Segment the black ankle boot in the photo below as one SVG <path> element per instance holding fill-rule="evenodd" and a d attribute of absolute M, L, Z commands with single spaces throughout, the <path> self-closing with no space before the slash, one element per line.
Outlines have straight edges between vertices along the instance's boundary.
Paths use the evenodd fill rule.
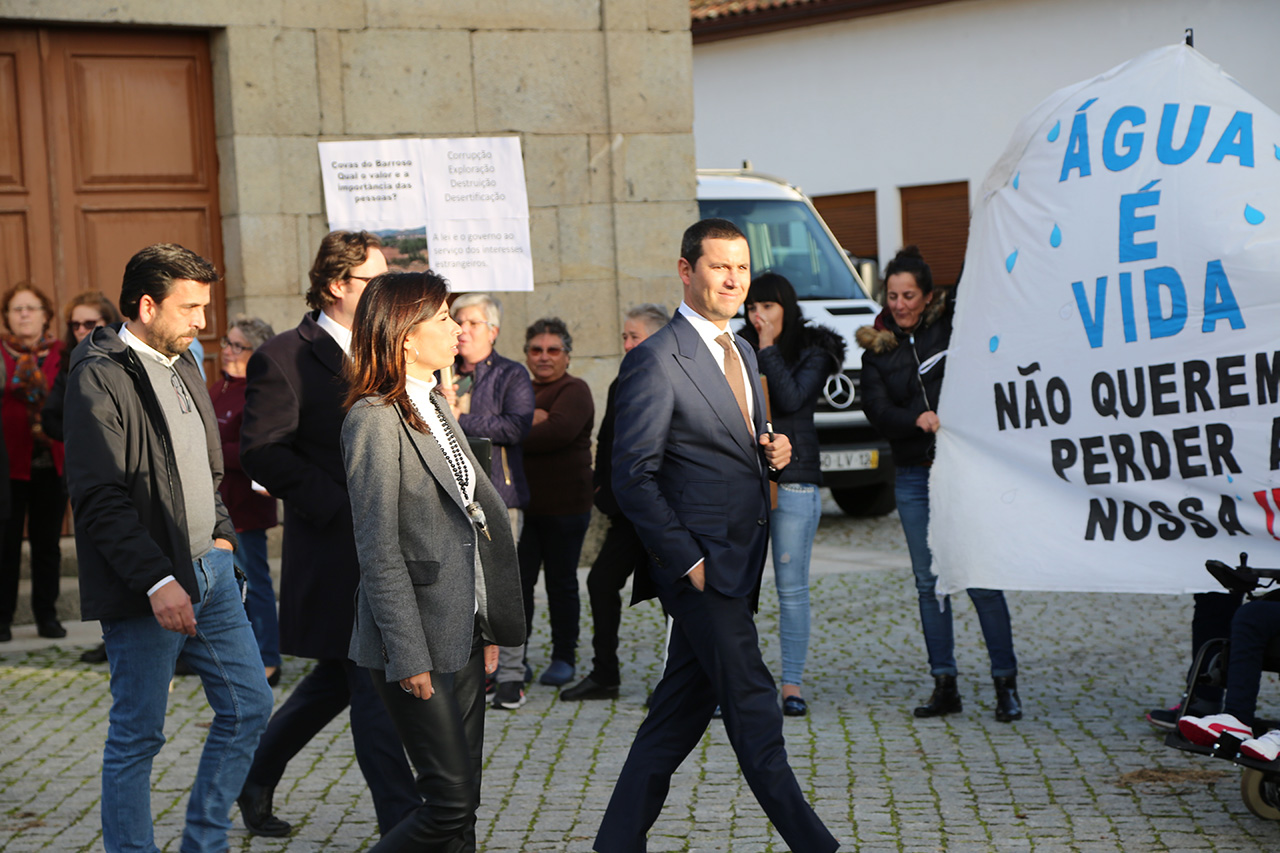
<path fill-rule="evenodd" d="M 1004 722 L 1011 722 L 1022 718 L 1022 710 L 1018 696 L 1015 676 L 993 677 L 997 704 L 995 714 L 997 721 Z"/>
<path fill-rule="evenodd" d="M 937 675 L 935 679 L 935 688 L 927 703 L 914 709 L 914 716 L 918 718 L 926 718 L 961 712 L 962 708 L 961 696 L 958 692 L 955 675 Z"/>

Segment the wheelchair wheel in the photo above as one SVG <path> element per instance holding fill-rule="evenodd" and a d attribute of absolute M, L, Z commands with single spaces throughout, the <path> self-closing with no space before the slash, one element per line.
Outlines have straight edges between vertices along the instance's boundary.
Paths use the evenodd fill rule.
<path fill-rule="evenodd" d="M 1273 774 L 1250 768 L 1244 768 L 1241 777 L 1241 794 L 1245 805 L 1252 814 L 1266 820 L 1280 820 L 1280 778 Z"/>

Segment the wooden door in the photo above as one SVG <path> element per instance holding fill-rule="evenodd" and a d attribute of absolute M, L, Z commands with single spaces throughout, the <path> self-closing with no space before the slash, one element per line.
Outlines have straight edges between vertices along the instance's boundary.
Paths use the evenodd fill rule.
<path fill-rule="evenodd" d="M 949 285 L 957 283 L 964 262 L 970 219 L 968 183 L 963 181 L 951 183 L 900 188 L 904 245 L 918 245 L 926 262 L 930 265 L 935 285 Z"/>
<path fill-rule="evenodd" d="M 191 33 L 33 28 L 5 30 L 0 38 L 0 112 L 6 118 L 0 150 L 0 239 L 7 255 L 25 239 L 26 271 L 17 260 L 4 262 L 5 286 L 26 277 L 48 292 L 59 306 L 69 297 L 85 289 L 97 289 L 116 300 L 125 263 L 138 249 L 156 242 L 178 242 L 223 268 L 211 76 L 207 36 Z M 207 326 L 201 337 L 206 353 L 206 368 L 213 366 L 224 325 L 225 292 L 221 283 L 215 286 Z"/>

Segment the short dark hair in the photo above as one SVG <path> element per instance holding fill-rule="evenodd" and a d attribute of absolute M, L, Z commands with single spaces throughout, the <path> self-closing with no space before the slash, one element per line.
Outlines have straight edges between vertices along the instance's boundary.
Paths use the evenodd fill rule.
<path fill-rule="evenodd" d="M 681 257 L 689 263 L 694 268 L 703 251 L 703 241 L 707 239 L 746 240 L 745 234 L 730 220 L 719 218 L 708 218 L 695 223 L 684 232 L 681 245 Z"/>
<path fill-rule="evenodd" d="M 929 294 L 933 288 L 933 281 L 930 267 L 924 260 L 920 251 L 916 245 L 908 245 L 901 249 L 885 268 L 883 275 L 886 281 L 892 275 L 899 273 L 907 273 L 913 276 L 917 285 L 923 294 Z"/>
<path fill-rule="evenodd" d="M 357 306 L 353 321 L 350 357 L 345 364 L 349 390 L 346 402 L 348 408 L 364 397 L 376 397 L 381 405 L 399 404 L 409 425 L 422 432 L 428 432 L 428 427 L 411 404 L 406 387 L 406 365 L 405 340 L 416 325 L 434 316 L 449 294 L 448 281 L 431 270 L 421 272 L 390 272 L 377 276 L 369 282 Z"/>
<path fill-rule="evenodd" d="M 171 243 L 157 243 L 140 250 L 127 263 L 122 282 L 119 304 L 121 315 L 130 320 L 138 319 L 140 299 L 146 294 L 159 304 L 170 294 L 174 280 L 184 279 L 211 285 L 219 280 L 219 274 L 210 262 L 185 247 Z"/>
<path fill-rule="evenodd" d="M 310 286 L 306 296 L 307 305 L 314 310 L 321 310 L 336 302 L 329 290 L 329 284 L 347 278 L 351 271 L 367 261 L 371 249 L 380 248 L 382 244 L 378 236 L 366 231 L 355 232 L 336 229 L 323 238 L 309 274 Z"/>
<path fill-rule="evenodd" d="M 572 337 L 564 321 L 557 317 L 549 317 L 537 320 L 526 329 L 524 352 L 528 352 L 529 343 L 533 338 L 543 334 L 552 334 L 560 337 L 566 353 L 572 353 Z"/>

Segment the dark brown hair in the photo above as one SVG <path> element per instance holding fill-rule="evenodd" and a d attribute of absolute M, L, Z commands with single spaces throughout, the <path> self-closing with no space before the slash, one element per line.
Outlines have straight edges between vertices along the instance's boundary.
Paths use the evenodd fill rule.
<path fill-rule="evenodd" d="M 45 313 L 45 320 L 42 335 L 47 332 L 55 315 L 53 303 L 46 294 L 27 281 L 21 281 L 8 288 L 0 298 L 0 307 L 3 311 L 5 327 L 12 333 L 12 329 L 9 327 L 8 314 L 10 303 L 21 292 L 30 292 L 38 298 Z"/>
<path fill-rule="evenodd" d="M 351 271 L 366 262 L 371 249 L 380 248 L 382 244 L 378 236 L 366 231 L 356 232 L 340 230 L 330 232 L 323 239 L 309 274 L 310 287 L 306 295 L 307 305 L 314 310 L 322 310 L 335 302 L 328 285 L 347 278 Z"/>
<path fill-rule="evenodd" d="M 695 269 L 703 251 L 703 241 L 707 239 L 720 239 L 729 240 L 746 239 L 744 233 L 731 221 L 719 218 L 702 219 L 688 228 L 683 234 L 681 248 L 681 257 L 688 262 Z"/>
<path fill-rule="evenodd" d="M 102 292 L 97 290 L 85 290 L 72 297 L 64 307 L 64 321 L 67 326 L 66 335 L 64 341 L 65 351 L 68 355 L 75 347 L 77 343 L 74 332 L 70 327 L 73 312 L 76 307 L 87 306 L 95 309 L 101 314 L 104 324 L 121 323 L 121 317 L 118 310 Z"/>
<path fill-rule="evenodd" d="M 369 282 L 359 302 L 354 316 L 350 356 L 345 368 L 350 389 L 345 403 L 348 409 L 363 397 L 376 397 L 381 405 L 399 404 L 409 426 L 422 432 L 429 430 L 410 402 L 406 389 L 405 340 L 416 325 L 434 316 L 448 295 L 448 281 L 429 270 L 424 272 L 395 272 L 382 274 Z"/>
<path fill-rule="evenodd" d="M 883 275 L 886 281 L 892 275 L 899 273 L 906 273 L 912 275 L 922 294 L 930 294 L 933 289 L 933 281 L 930 267 L 924 260 L 918 247 L 914 244 L 903 247 L 885 268 Z"/>
<path fill-rule="evenodd" d="M 157 243 L 140 250 L 128 261 L 123 277 L 119 305 L 121 314 L 132 321 L 138 319 L 141 296 L 150 296 L 158 306 L 171 293 L 174 280 L 189 280 L 210 286 L 219 280 L 219 275 L 211 263 L 185 247 L 170 243 Z"/>

